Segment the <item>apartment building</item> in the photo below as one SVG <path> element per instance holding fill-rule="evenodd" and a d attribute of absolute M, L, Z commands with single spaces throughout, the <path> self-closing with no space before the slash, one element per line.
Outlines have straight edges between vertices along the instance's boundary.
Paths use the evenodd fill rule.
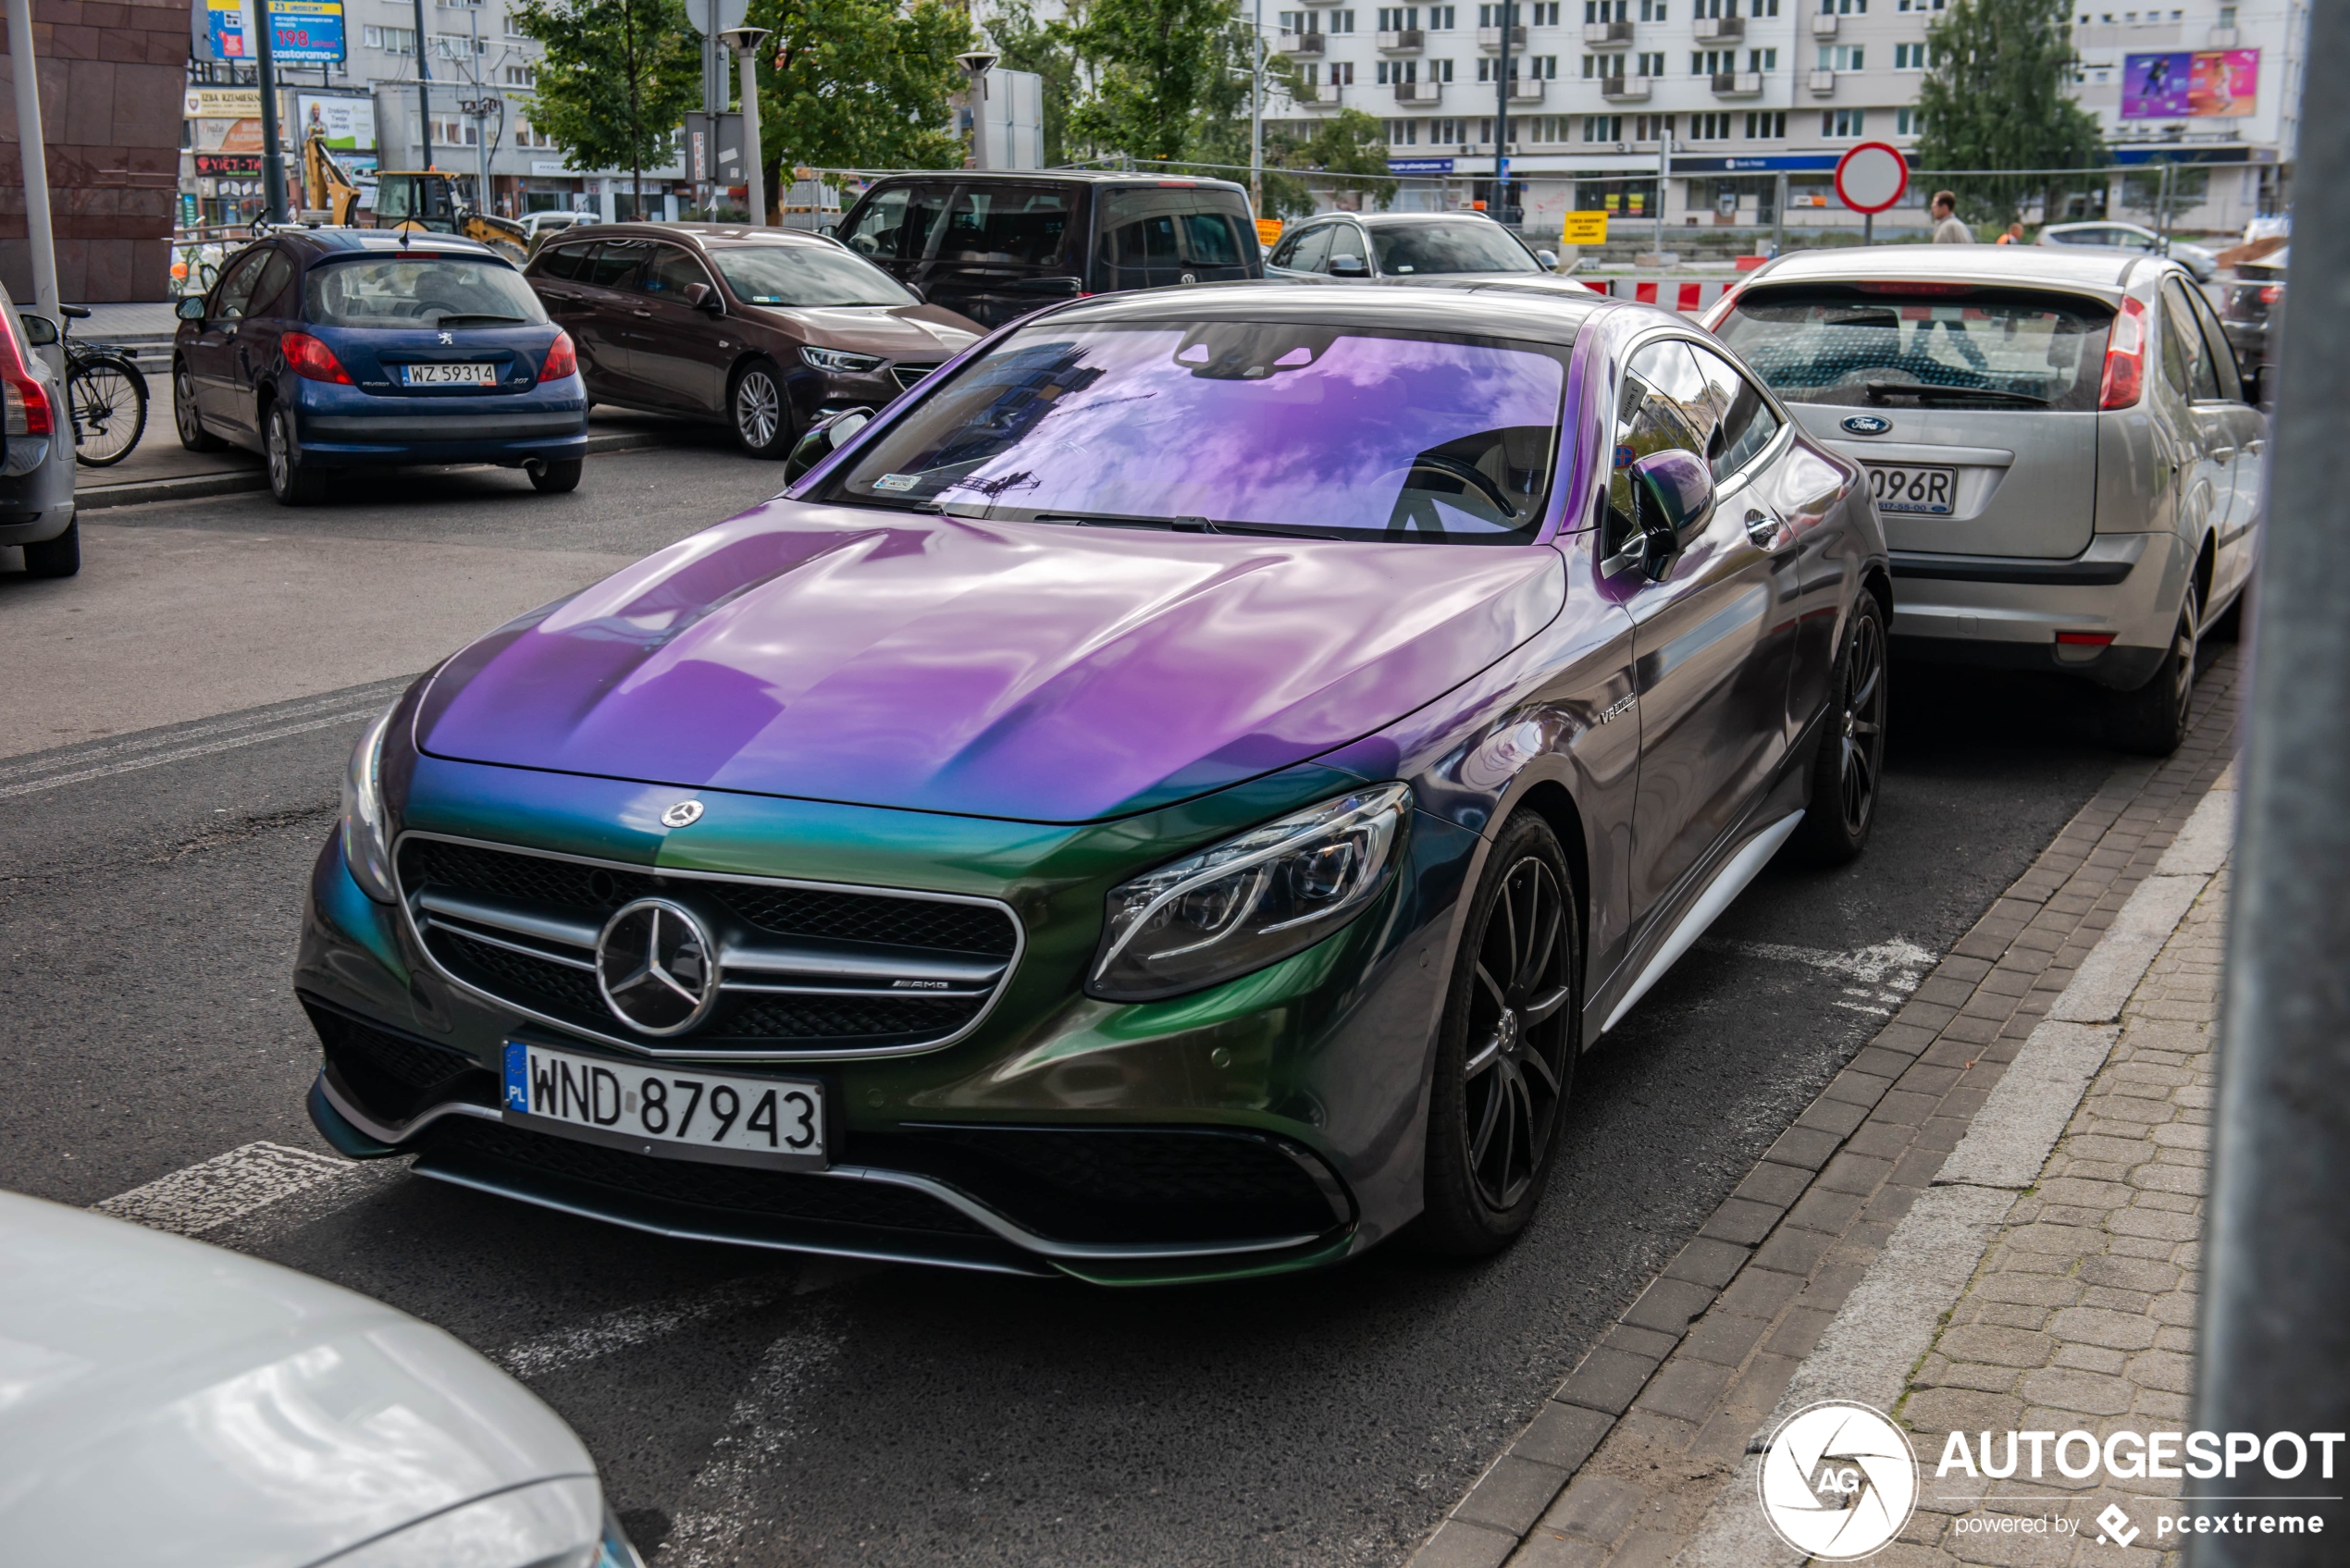
<path fill-rule="evenodd" d="M 1269 17 L 1268 44 L 1297 66 L 1301 90 L 1270 112 L 1298 120 L 1352 106 L 1384 121 L 1392 173 L 1407 177 L 1398 206 L 1458 205 L 1490 193 L 1499 117 L 1514 185 L 1504 204 L 1521 208 L 1528 233 L 1554 233 L 1567 210 L 1605 210 L 1635 228 L 1663 217 L 1666 230 L 1774 222 L 1783 190 L 1787 224 L 1859 225 L 1832 195 L 1833 167 L 1845 150 L 1865 139 L 1913 149 L 1924 127 L 1915 101 L 1929 61 L 1928 31 L 1947 0 L 1497 0 L 1480 4 L 1301 6 Z M 2159 8 L 2075 8 L 2074 37 L 2084 61 L 2073 89 L 2101 117 L 2121 165 L 2192 161 L 2195 171 L 2173 179 L 2173 221 L 2186 228 L 2232 228 L 2282 201 L 2281 167 L 2291 162 L 2307 0 L 2182 0 Z M 2149 201 L 2160 179 L 2121 174 L 2075 199 L 2075 212 L 2126 212 Z M 1881 226 L 1924 222 L 1922 185 Z"/>

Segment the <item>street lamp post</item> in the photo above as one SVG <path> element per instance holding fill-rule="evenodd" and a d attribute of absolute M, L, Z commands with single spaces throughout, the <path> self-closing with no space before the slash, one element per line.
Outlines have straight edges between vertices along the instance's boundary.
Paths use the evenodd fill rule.
<path fill-rule="evenodd" d="M 266 218 L 272 225 L 286 222 L 285 171 L 279 135 L 273 49 L 274 22 L 268 12 L 268 0 L 255 0 L 255 42 L 264 144 L 263 160 Z"/>
<path fill-rule="evenodd" d="M 427 170 L 432 168 L 432 144 L 428 98 L 429 82 L 424 0 L 414 0 L 414 39 L 418 78 L 419 126 L 421 143 L 421 168 Z"/>
<path fill-rule="evenodd" d="M 972 117 L 971 167 L 975 169 L 987 169 L 985 106 L 987 97 L 986 78 L 1000 57 L 996 53 L 975 51 L 958 56 L 958 63 L 967 76 L 967 93 Z"/>
<path fill-rule="evenodd" d="M 770 35 L 770 30 L 739 27 L 722 31 L 717 36 L 738 55 L 747 189 L 750 224 L 755 227 L 765 225 L 767 215 L 763 178 L 763 144 L 761 137 L 755 52 L 760 41 Z"/>
<path fill-rule="evenodd" d="M 1262 20 L 1263 0 L 1255 0 L 1253 30 L 1253 53 L 1251 114 L 1251 173 L 1250 189 L 1253 216 L 1260 220 L 1263 216 L 1263 117 L 1266 54 Z"/>

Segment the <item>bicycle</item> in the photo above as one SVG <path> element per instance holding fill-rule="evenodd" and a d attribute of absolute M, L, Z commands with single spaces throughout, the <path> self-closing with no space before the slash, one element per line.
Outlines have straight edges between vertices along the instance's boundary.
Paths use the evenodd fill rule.
<path fill-rule="evenodd" d="M 92 342 L 77 343 L 70 339 L 70 321 L 87 318 L 92 313 L 84 306 L 60 305 L 64 321 L 61 340 L 67 361 L 68 399 L 74 428 L 76 462 L 84 466 L 104 467 L 120 463 L 136 446 L 143 434 L 149 401 L 148 386 L 130 352 L 118 345 Z"/>

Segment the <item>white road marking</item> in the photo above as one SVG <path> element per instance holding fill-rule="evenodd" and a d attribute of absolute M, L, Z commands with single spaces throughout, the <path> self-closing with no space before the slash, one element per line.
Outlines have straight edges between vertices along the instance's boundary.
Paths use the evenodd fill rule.
<path fill-rule="evenodd" d="M 662 1303 L 628 1307 L 603 1314 L 575 1326 L 518 1342 L 494 1357 L 517 1377 L 540 1377 L 658 1340 L 702 1321 L 760 1306 L 781 1297 L 789 1283 L 786 1278 L 732 1280 L 700 1294 Z"/>
<path fill-rule="evenodd" d="M 185 1236 L 199 1236 L 308 1189 L 347 1180 L 364 1168 L 357 1163 L 266 1142 L 254 1142 L 91 1205 L 97 1212 Z"/>
<path fill-rule="evenodd" d="M 1844 952 L 1783 945 L 1724 939 L 1709 939 L 1705 945 L 1760 958 L 1794 963 L 1848 976 L 1870 985 L 1893 990 L 1903 999 L 1938 962 L 1938 955 L 1899 937 L 1886 942 Z"/>
<path fill-rule="evenodd" d="M 795 1418 L 798 1404 L 812 1382 L 841 1352 L 841 1335 L 816 1320 L 787 1331 L 769 1345 L 748 1388 L 734 1408 L 728 1430 L 714 1442 L 710 1458 L 694 1478 L 662 1553 L 662 1562 L 683 1568 L 702 1568 L 738 1561 L 753 1526 L 761 1522 L 760 1496 L 762 1482 L 775 1459 L 798 1433 Z"/>
<path fill-rule="evenodd" d="M 257 744 L 371 717 L 398 695 L 394 686 L 359 696 L 347 693 L 278 709 L 265 714 L 239 716 L 176 729 L 167 735 L 136 738 L 79 750 L 68 757 L 0 766 L 0 800 Z"/>

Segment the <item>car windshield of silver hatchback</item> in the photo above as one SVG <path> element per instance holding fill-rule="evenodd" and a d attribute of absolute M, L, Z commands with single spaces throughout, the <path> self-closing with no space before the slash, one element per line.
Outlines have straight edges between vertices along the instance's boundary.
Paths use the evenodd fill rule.
<path fill-rule="evenodd" d="M 1380 272 L 1391 276 L 1470 273 L 1541 273 L 1540 262 L 1496 224 L 1481 218 L 1377 226 L 1370 230 Z"/>
<path fill-rule="evenodd" d="M 312 266 L 303 282 L 305 319 L 315 324 L 356 328 L 414 329 L 419 327 L 489 327 L 544 323 L 548 317 L 526 279 L 503 262 L 427 255 L 387 255 L 332 262 Z"/>
<path fill-rule="evenodd" d="M 710 246 L 710 256 L 738 300 L 755 305 L 780 307 L 852 306 L 897 306 L 916 303 L 916 298 L 879 268 L 853 253 L 827 245 L 759 245 Z"/>
<path fill-rule="evenodd" d="M 1779 288 L 1740 297 L 1716 332 L 1782 397 L 1793 401 L 1859 406 L 2014 407 L 2079 411 L 2096 408 L 2110 313 L 2081 297 L 1949 285 L 1913 286 L 1889 283 Z"/>

